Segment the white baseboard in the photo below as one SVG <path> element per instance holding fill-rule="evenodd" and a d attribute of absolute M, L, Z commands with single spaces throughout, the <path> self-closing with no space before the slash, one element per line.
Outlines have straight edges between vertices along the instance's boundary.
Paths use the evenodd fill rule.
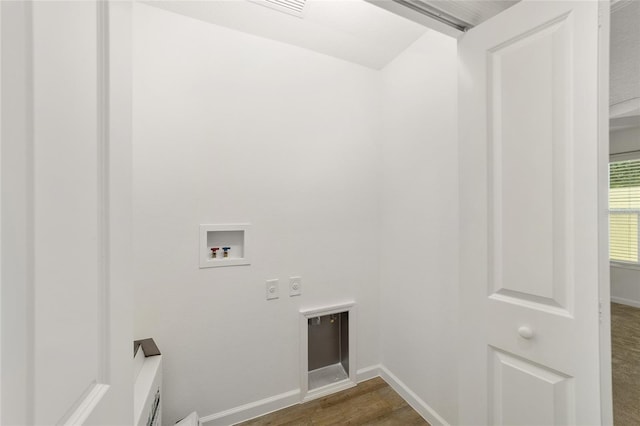
<path fill-rule="evenodd" d="M 300 401 L 300 390 L 297 389 L 247 404 L 207 416 L 201 417 L 200 421 L 203 426 L 227 426 L 235 424 L 261 416 L 299 403 Z"/>
<path fill-rule="evenodd" d="M 325 386 L 316 390 L 309 391 L 306 396 L 302 398 L 302 404 L 312 400 L 324 397 L 334 393 L 342 391 L 354 387 L 359 383 L 380 376 L 380 365 L 373 365 L 356 371 L 356 381 L 346 380 L 337 384 L 333 384 Z"/>
<path fill-rule="evenodd" d="M 296 389 L 277 395 L 247 404 L 200 418 L 202 426 L 229 426 L 261 416 L 300 403 L 300 390 Z M 433 426 L 449 426 L 447 422 L 434 410 L 386 368 L 382 365 L 374 365 L 357 370 L 357 382 L 365 381 L 379 376 L 386 382 L 413 408 L 428 422 Z"/>
<path fill-rule="evenodd" d="M 380 376 L 381 368 L 382 366 L 378 364 L 357 370 L 356 379 L 358 383 Z"/>
<path fill-rule="evenodd" d="M 340 382 L 330 384 L 308 392 L 302 399 L 301 403 L 305 403 L 317 399 L 345 390 L 355 387 L 357 383 L 347 379 Z"/>
<path fill-rule="evenodd" d="M 640 308 L 640 302 L 635 300 L 611 296 L 611 302 L 622 304 L 638 308 Z"/>
<path fill-rule="evenodd" d="M 387 369 L 383 365 L 380 368 L 380 376 L 415 410 L 432 426 L 440 425 L 443 426 L 449 426 L 449 424 L 432 408 Z"/>
<path fill-rule="evenodd" d="M 200 421 L 203 426 L 228 426 L 252 419 L 300 403 L 300 390 L 296 389 L 284 393 L 227 410 L 209 415 L 201 418 Z M 380 364 L 357 370 L 357 381 L 360 382 L 376 377 L 380 375 Z"/>

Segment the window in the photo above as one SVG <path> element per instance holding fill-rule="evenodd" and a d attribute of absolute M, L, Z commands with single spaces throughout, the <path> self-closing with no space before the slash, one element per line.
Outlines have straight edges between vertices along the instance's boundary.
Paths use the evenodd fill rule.
<path fill-rule="evenodd" d="M 640 160 L 614 161 L 609 166 L 610 178 L 609 207 L 610 211 L 610 261 L 639 264 L 639 241 L 640 205 Z"/>

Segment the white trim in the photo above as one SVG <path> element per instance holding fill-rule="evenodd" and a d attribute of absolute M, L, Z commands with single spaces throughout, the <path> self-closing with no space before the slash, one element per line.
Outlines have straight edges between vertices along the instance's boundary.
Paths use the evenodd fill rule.
<path fill-rule="evenodd" d="M 358 370 L 356 375 L 358 384 L 359 383 L 381 376 L 381 370 L 382 366 L 379 364 L 377 365 L 370 366 Z"/>
<path fill-rule="evenodd" d="M 613 296 L 610 297 L 611 302 L 625 305 L 637 308 L 640 308 L 640 301 Z"/>
<path fill-rule="evenodd" d="M 305 403 L 317 399 L 339 392 L 355 387 L 357 384 L 356 380 L 352 380 L 348 378 L 338 382 L 329 384 L 312 390 L 308 390 L 305 394 L 301 393 L 301 403 Z"/>
<path fill-rule="evenodd" d="M 248 420 L 271 413 L 290 406 L 298 404 L 300 400 L 300 390 L 296 389 L 257 401 L 217 413 L 200 418 L 201 425 L 214 426 L 225 426 L 234 424 Z"/>
<path fill-rule="evenodd" d="M 355 302 L 346 302 L 340 304 L 325 306 L 326 307 L 310 308 L 301 310 L 300 313 L 305 316 L 310 317 L 322 315 L 329 315 L 344 312 L 355 306 Z"/>
<path fill-rule="evenodd" d="M 35 423 L 35 385 L 36 381 L 35 368 L 35 290 L 36 286 L 35 267 L 37 255 L 35 251 L 35 206 L 36 202 L 35 187 L 35 105 L 34 46 L 34 4 L 28 1 L 25 5 L 24 37 L 25 41 L 25 79 L 26 85 L 24 94 L 26 98 L 25 104 L 27 108 L 25 115 L 25 133 L 21 135 L 25 137 L 26 152 L 25 163 L 25 184 L 27 195 L 24 207 L 26 218 L 24 235 L 27 242 L 26 246 L 25 261 L 26 270 L 25 277 L 26 290 L 24 295 L 25 299 L 20 301 L 24 303 L 26 317 L 25 326 L 28 337 L 26 347 L 26 401 L 25 406 L 27 407 L 26 420 L 28 424 Z"/>
<path fill-rule="evenodd" d="M 406 385 L 401 381 L 385 367 L 381 365 L 380 370 L 382 379 L 386 382 L 415 410 L 432 426 L 440 425 L 445 426 L 449 426 L 445 419 L 441 416 Z"/>
<path fill-rule="evenodd" d="M 300 403 L 300 390 L 296 389 L 230 409 L 216 413 L 200 418 L 200 421 L 203 426 L 218 426 L 235 424 L 268 414 Z M 374 365 L 357 370 L 357 379 L 358 383 L 380 376 L 381 365 Z"/>
<path fill-rule="evenodd" d="M 2 8 L 0 3 L 0 189 L 2 186 L 2 116 L 2 23 Z M 2 237 L 2 198 L 0 195 L 0 367 L 2 364 L 2 310 L 2 253 L 1 247 Z M 2 419 L 2 386 L 0 386 L 0 419 Z M 2 383 L 2 372 L 0 368 L 0 383 Z"/>
<path fill-rule="evenodd" d="M 357 384 L 357 372 L 356 333 L 357 315 L 355 302 L 352 301 L 318 308 L 301 309 L 300 313 L 299 334 L 300 350 L 299 348 L 300 360 L 300 401 L 305 402 L 353 387 Z M 341 313 L 347 312 L 349 319 L 348 327 L 349 355 L 349 365 L 348 378 L 342 381 L 330 384 L 317 389 L 309 390 L 308 383 L 308 329 L 307 325 L 310 318 Z"/>
<path fill-rule="evenodd" d="M 98 338 L 96 366 L 97 370 L 96 380 L 80 396 L 77 401 L 62 418 L 59 423 L 65 425 L 82 425 L 91 415 L 110 388 L 111 347 L 110 284 L 110 170 L 109 103 L 109 5 L 107 0 L 97 0 L 96 5 L 96 127 L 96 182 L 97 210 L 96 214 L 97 224 L 97 268 L 96 272 L 98 297 L 96 303 L 96 310 L 98 317 L 96 333 Z"/>
<path fill-rule="evenodd" d="M 98 209 L 97 213 L 98 233 L 97 237 L 98 269 L 98 301 L 97 305 L 98 319 L 98 372 L 97 379 L 99 383 L 110 383 L 110 311 L 110 183 L 110 136 L 109 132 L 110 118 L 110 104 L 109 95 L 110 91 L 109 36 L 109 3 L 105 0 L 100 0 L 96 2 L 97 40 L 96 52 L 97 60 L 97 130 L 97 195 Z"/>
<path fill-rule="evenodd" d="M 623 161 L 634 160 L 640 159 L 640 150 L 628 152 L 620 153 L 610 153 L 609 156 L 609 161 L 610 163 Z"/>
<path fill-rule="evenodd" d="M 33 424 L 35 417 L 34 403 L 35 385 L 34 367 L 35 363 L 34 268 L 34 159 L 33 54 L 33 43 L 32 2 L 2 2 L 3 16 L 10 23 L 2 28 L 3 51 L 7 55 L 2 65 L 2 73 L 10 84 L 3 87 L 2 102 L 13 107 L 2 111 L 4 132 L 10 134 L 12 138 L 2 140 L 1 150 L 4 159 L 11 158 L 12 164 L 3 170 L 4 179 L 2 195 L 3 219 L 12 226 L 5 228 L 1 239 L 20 240 L 23 244 L 2 253 L 4 281 L 2 320 L 4 324 L 11 323 L 10 333 L 12 344 L 2 346 L 2 357 L 4 361 L 13 360 L 12 370 L 17 374 L 2 374 L 2 383 L 5 391 L 2 395 L 3 417 L 22 424 Z M 13 231 L 10 235 L 6 234 L 9 229 Z"/>
<path fill-rule="evenodd" d="M 259 417 L 301 403 L 301 393 L 299 388 L 290 391 L 206 416 L 200 418 L 201 426 L 223 426 L 232 425 Z M 385 367 L 379 363 L 357 370 L 357 383 L 380 377 L 390 386 L 415 410 L 428 422 L 433 426 L 449 426 L 448 422 Z"/>
<path fill-rule="evenodd" d="M 615 268 L 624 269 L 635 270 L 639 270 L 640 272 L 640 264 L 636 263 L 627 263 L 616 261 L 610 261 L 610 267 Z"/>
<path fill-rule="evenodd" d="M 609 90 L 610 47 L 610 19 L 611 5 L 609 1 L 601 1 L 598 6 L 598 61 L 597 66 L 598 94 L 597 105 L 598 109 L 597 126 L 598 139 L 597 148 L 597 183 L 598 211 L 597 224 L 598 246 L 598 269 L 599 336 L 600 386 L 600 421 L 602 425 L 611 425 L 613 420 L 611 345 L 611 330 L 610 303 L 602 303 L 610 300 L 611 287 L 610 282 L 609 251 L 610 238 L 609 233 L 609 193 L 610 127 Z"/>
<path fill-rule="evenodd" d="M 103 384 L 94 384 L 86 394 L 82 400 L 78 403 L 75 409 L 63 424 L 66 426 L 73 426 L 82 425 L 98 404 L 109 389 L 109 385 Z"/>
<path fill-rule="evenodd" d="M 108 353 L 105 358 L 108 362 L 105 376 L 110 388 L 99 409 L 86 421 L 90 424 L 131 424 L 133 420 L 133 364 L 131 343 L 134 339 L 132 326 L 133 308 L 131 249 L 132 198 L 131 194 L 132 152 L 131 115 L 132 91 L 131 65 L 132 45 L 132 3 L 128 1 L 116 2 L 109 0 L 105 18 L 108 25 L 105 43 L 108 48 L 107 55 L 108 63 L 104 63 L 106 76 L 108 118 L 106 133 L 108 137 L 108 209 L 108 291 L 106 303 L 108 323 L 107 327 L 108 335 L 106 340 Z"/>

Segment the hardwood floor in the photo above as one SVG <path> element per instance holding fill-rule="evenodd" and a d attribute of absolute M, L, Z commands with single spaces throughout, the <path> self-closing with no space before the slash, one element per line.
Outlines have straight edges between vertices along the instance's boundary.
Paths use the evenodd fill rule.
<path fill-rule="evenodd" d="M 303 404 L 297 405 L 239 424 L 245 426 L 287 425 L 291 426 L 342 425 L 368 425 L 391 426 L 429 425 L 426 421 L 414 410 L 385 382 L 379 377 L 361 383 L 356 387 Z M 611 309 L 612 360 L 614 420 L 614 426 L 640 426 L 640 309 L 612 302 Z"/>
<path fill-rule="evenodd" d="M 245 426 L 253 425 L 257 426 L 274 425 L 308 426 L 313 425 L 366 425 L 391 426 L 430 425 L 402 399 L 388 384 L 378 377 L 361 383 L 353 388 L 302 404 L 297 405 L 239 424 Z"/>
<path fill-rule="evenodd" d="M 620 304 L 612 303 L 611 309 L 612 359 L 614 422 L 614 426 L 635 426 L 640 425 L 640 309 Z"/>

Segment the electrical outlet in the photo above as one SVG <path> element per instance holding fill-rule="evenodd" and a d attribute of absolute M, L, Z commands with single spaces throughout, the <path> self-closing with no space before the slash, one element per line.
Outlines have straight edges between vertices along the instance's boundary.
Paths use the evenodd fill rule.
<path fill-rule="evenodd" d="M 279 280 L 277 279 L 266 280 L 266 298 L 267 300 L 278 299 L 279 297 Z"/>
<path fill-rule="evenodd" d="M 290 277 L 289 282 L 290 291 L 289 293 L 290 297 L 294 296 L 298 296 L 302 294 L 302 278 L 298 276 L 296 277 Z"/>

